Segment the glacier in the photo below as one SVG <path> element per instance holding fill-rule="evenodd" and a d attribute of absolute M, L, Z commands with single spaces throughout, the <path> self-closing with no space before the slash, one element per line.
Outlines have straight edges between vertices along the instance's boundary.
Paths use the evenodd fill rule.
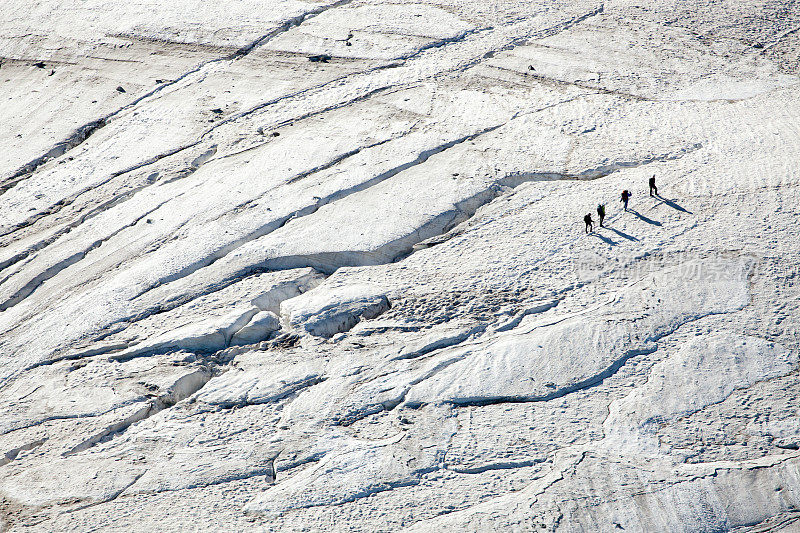
<path fill-rule="evenodd" d="M 0 22 L 0 507 L 0 531 L 676 531 L 800 531 L 800 193 L 800 6 L 789 0 L 544 1 L 196 0 L 4 0 Z M 605 203 L 606 222 L 587 235 L 582 220 Z M 619 200 L 624 189 L 633 192 L 628 211 Z M 654 175 L 660 195 L 650 196 L 647 182 Z"/>

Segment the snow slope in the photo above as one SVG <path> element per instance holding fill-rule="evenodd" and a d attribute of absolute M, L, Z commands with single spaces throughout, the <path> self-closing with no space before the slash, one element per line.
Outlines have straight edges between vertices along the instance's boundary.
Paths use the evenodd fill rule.
<path fill-rule="evenodd" d="M 262 2 L 6 0 L 0 24 L 0 531 L 256 530 L 261 531 L 793 531 L 800 527 L 800 285 L 796 285 L 800 263 L 800 77 L 800 8 L 788 1 L 692 2 L 461 0 L 457 2 L 281 1 Z M 607 205 L 606 227 L 586 235 L 581 220 L 601 202 Z M 647 179 L 655 174 L 661 196 L 648 197 Z M 623 188 L 634 192 L 628 212 L 618 200 Z"/>

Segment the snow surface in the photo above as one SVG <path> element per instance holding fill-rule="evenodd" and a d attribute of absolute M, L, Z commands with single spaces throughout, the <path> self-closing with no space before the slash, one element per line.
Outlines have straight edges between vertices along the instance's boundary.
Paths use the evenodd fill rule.
<path fill-rule="evenodd" d="M 307 1 L 5 0 L 0 25 L 0 531 L 399 531 L 796 531 L 800 526 L 800 252 L 800 7 L 789 1 L 449 1 L 431 2 Z M 585 235 L 581 218 L 605 202 L 607 226 Z M 647 179 L 655 174 L 661 197 L 648 196 Z M 623 188 L 634 192 L 627 213 L 618 199 Z"/>

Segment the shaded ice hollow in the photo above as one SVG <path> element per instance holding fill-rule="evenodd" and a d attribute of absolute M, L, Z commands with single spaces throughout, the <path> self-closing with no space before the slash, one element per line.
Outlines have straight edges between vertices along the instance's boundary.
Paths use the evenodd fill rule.
<path fill-rule="evenodd" d="M 800 293 L 799 288 L 800 8 L 792 2 L 475 1 L 403 3 L 336 1 L 205 2 L 7 1 L 0 29 L 0 531 L 141 531 L 196 529 L 228 531 L 795 531 L 800 529 Z M 605 225 L 586 235 L 581 220 L 605 202 Z M 634 192 L 627 213 L 618 200 L 623 188 Z M 660 195 L 650 197 L 646 181 L 655 174 Z"/>

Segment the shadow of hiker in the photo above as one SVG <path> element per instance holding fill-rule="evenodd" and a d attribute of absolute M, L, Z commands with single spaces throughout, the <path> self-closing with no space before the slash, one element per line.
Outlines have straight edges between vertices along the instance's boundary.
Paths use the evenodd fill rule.
<path fill-rule="evenodd" d="M 612 246 L 617 245 L 617 243 L 611 239 L 593 231 L 590 235 L 592 235 L 598 238 L 607 244 L 608 244 Z"/>
<path fill-rule="evenodd" d="M 641 214 L 637 211 L 629 208 L 628 211 L 632 213 L 640 219 L 650 224 L 658 226 L 662 226 L 662 223 L 649 218 Z"/>
<path fill-rule="evenodd" d="M 684 212 L 688 214 L 693 214 L 692 212 L 684 208 L 672 200 L 659 196 L 656 197 L 662 201 L 662 202 L 671 207 L 674 209 Z"/>
<path fill-rule="evenodd" d="M 622 237 L 631 241 L 639 241 L 639 239 L 635 237 L 625 233 L 612 227 L 606 227 L 608 226 L 604 227 L 614 232 L 621 237 Z"/>

